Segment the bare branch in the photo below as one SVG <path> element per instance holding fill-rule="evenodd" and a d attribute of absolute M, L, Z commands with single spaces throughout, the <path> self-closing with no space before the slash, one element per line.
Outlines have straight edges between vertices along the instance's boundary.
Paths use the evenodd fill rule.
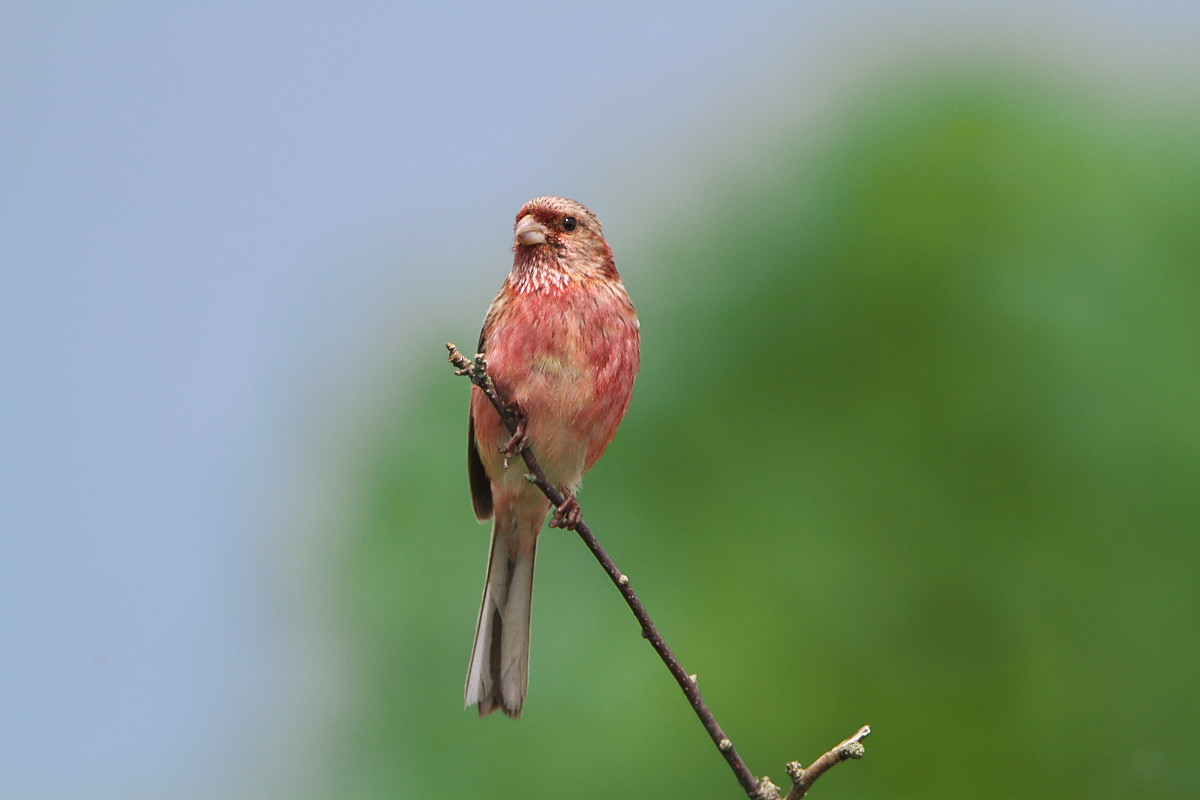
<path fill-rule="evenodd" d="M 628 577 L 620 571 L 584 521 L 580 512 L 567 527 L 574 529 L 614 583 L 641 627 L 643 638 L 647 639 L 675 679 L 711 738 L 750 800 L 781 800 L 780 789 L 767 778 L 757 779 L 749 769 L 703 699 L 695 675 L 689 675 L 668 646 L 634 590 Z M 479 353 L 471 360 L 462 355 L 452 343 L 447 343 L 450 361 L 457 369 L 456 374 L 466 376 L 482 391 L 496 409 L 510 434 L 516 439 L 524 420 L 519 410 L 499 396 L 487 371 L 485 354 Z M 864 752 L 860 740 L 870 732 L 865 725 L 858 733 L 822 756 L 806 771 L 796 761 L 788 765 L 790 776 L 794 764 L 793 787 L 786 800 L 799 800 L 813 783 L 833 765 L 848 758 L 860 758 Z M 568 500 L 559 489 L 549 482 L 530 447 L 516 447 L 530 472 L 526 477 L 540 489 L 556 508 L 561 509 Z"/>
<path fill-rule="evenodd" d="M 861 741 L 871 733 L 870 726 L 864 725 L 851 737 L 845 740 L 821 756 L 809 768 L 803 768 L 799 762 L 791 762 L 786 766 L 793 783 L 793 788 L 788 794 L 786 800 L 799 800 L 804 797 L 816 780 L 833 766 L 846 760 L 862 758 L 865 754 L 865 748 Z"/>

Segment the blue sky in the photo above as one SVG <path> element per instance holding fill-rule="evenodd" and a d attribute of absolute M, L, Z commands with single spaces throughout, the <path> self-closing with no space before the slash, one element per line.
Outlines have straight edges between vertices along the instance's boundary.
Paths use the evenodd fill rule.
<path fill-rule="evenodd" d="M 1196 92 L 1198 11 L 1192 3 L 1015 3 L 998 10 L 974 3 L 751 3 L 733 4 L 612 3 L 602 8 L 564 4 L 8 4 L 0 14 L 0 517 L 0 639 L 6 643 L 0 675 L 0 795 L 25 797 L 240 796 L 295 788 L 266 777 L 272 770 L 302 775 L 302 754 L 320 740 L 278 734 L 310 725 L 337 702 L 339 670 L 318 599 L 304 600 L 305 577 L 320 550 L 320 518 L 340 502 L 328 481 L 341 436 L 391 398 L 371 395 L 381 372 L 403 373 L 403 335 L 433 320 L 468 340 L 505 271 L 513 213 L 530 196 L 552 193 L 578 197 L 599 212 L 611 237 L 647 242 L 660 211 L 720 206 L 698 175 L 754 169 L 759 148 L 792 130 L 819 130 L 825 115 L 897 69 L 994 50 L 1018 65 L 1061 67 L 1125 94 Z"/>

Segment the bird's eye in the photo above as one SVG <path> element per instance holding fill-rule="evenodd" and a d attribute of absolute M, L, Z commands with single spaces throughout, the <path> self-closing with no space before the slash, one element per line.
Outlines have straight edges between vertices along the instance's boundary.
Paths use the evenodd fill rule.
<path fill-rule="evenodd" d="M 562 227 L 564 231 L 569 232 L 573 231 L 578 227 L 578 222 L 576 218 L 571 216 L 565 216 L 562 221 Z"/>

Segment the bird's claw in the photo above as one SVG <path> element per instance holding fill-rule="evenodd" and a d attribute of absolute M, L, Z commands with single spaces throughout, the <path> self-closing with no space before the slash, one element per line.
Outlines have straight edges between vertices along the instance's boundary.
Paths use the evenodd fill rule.
<path fill-rule="evenodd" d="M 571 493 L 567 491 L 565 500 L 555 511 L 549 523 L 549 527 L 572 530 L 576 530 L 582 519 L 582 509 L 576 497 Z"/>
<path fill-rule="evenodd" d="M 503 469 L 508 470 L 510 462 L 510 458 L 519 456 L 527 446 L 526 429 L 526 417 L 515 400 L 511 406 L 517 417 L 517 424 L 516 429 L 507 443 L 499 448 L 499 453 L 503 455 Z"/>

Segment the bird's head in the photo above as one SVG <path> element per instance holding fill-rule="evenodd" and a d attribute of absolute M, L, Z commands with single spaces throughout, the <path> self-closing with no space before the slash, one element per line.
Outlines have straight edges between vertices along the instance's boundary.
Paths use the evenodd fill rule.
<path fill-rule="evenodd" d="M 589 277 L 613 277 L 617 275 L 611 250 L 604 237 L 601 223 L 590 210 L 575 201 L 558 197 L 538 197 L 526 203 L 517 215 L 514 232 L 514 268 L 518 270 L 556 270 L 568 276 Z"/>

